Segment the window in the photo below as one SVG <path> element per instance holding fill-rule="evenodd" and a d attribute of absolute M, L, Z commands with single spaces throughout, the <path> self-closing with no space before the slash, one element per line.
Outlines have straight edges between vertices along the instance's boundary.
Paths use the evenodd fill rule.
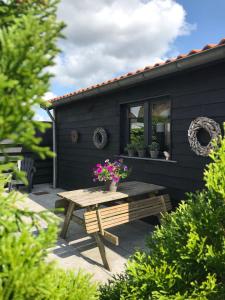
<path fill-rule="evenodd" d="M 165 159 L 171 159 L 171 101 L 166 98 L 158 100 L 150 100 L 146 101 L 136 104 L 127 104 L 122 106 L 121 117 L 122 124 L 121 139 L 121 152 L 124 153 L 124 149 L 126 148 L 127 144 L 131 144 L 135 145 L 136 155 L 140 154 L 138 150 L 142 149 L 145 157 L 151 157 L 153 151 L 158 152 L 154 158 Z"/>

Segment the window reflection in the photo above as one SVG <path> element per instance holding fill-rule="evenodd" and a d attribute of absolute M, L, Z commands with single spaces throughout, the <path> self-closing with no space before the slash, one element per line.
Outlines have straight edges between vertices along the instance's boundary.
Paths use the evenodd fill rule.
<path fill-rule="evenodd" d="M 130 107 L 129 112 L 129 137 L 130 143 L 135 144 L 139 144 L 144 143 L 144 106 L 142 105 L 138 105 L 140 106 L 134 106 Z"/>
<path fill-rule="evenodd" d="M 170 143 L 171 145 L 170 136 L 170 101 L 162 101 L 158 102 L 152 103 L 152 140 L 158 142 L 160 146 L 160 151 L 170 151 Z"/>

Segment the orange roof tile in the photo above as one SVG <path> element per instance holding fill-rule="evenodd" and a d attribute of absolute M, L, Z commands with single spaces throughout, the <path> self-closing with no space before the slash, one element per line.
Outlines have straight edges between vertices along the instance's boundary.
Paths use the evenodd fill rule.
<path fill-rule="evenodd" d="M 92 90 L 99 87 L 104 86 L 116 81 L 119 81 L 125 78 L 133 76 L 140 73 L 143 73 L 150 70 L 151 69 L 159 67 L 166 64 L 171 63 L 175 61 L 180 60 L 192 55 L 198 54 L 203 52 L 220 46 L 225 45 L 225 38 L 222 38 L 218 44 L 209 44 L 205 45 L 202 49 L 194 49 L 189 52 L 189 53 L 185 54 L 181 54 L 174 58 L 167 59 L 165 62 L 160 62 L 156 63 L 153 65 L 147 66 L 142 69 L 139 69 L 133 72 L 129 72 L 126 74 L 122 75 L 119 77 L 104 81 L 104 82 L 85 88 L 80 89 L 76 91 L 56 97 L 48 101 L 52 104 L 68 97 L 84 93 L 84 92 Z"/>

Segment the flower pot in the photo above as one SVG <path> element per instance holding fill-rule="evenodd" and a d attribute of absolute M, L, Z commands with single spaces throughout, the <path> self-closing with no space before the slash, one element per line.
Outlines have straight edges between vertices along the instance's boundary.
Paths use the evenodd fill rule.
<path fill-rule="evenodd" d="M 146 155 L 146 150 L 142 149 L 144 150 L 137 150 L 138 154 L 138 156 L 144 158 Z"/>
<path fill-rule="evenodd" d="M 151 158 L 155 159 L 158 158 L 159 152 L 158 150 L 154 151 L 150 151 L 150 154 Z"/>
<path fill-rule="evenodd" d="M 126 151 L 128 151 L 128 156 L 131 157 L 135 156 L 135 150 L 131 149 Z"/>
<path fill-rule="evenodd" d="M 118 188 L 118 182 L 112 181 L 106 181 L 105 184 L 105 190 L 107 191 L 116 192 Z"/>

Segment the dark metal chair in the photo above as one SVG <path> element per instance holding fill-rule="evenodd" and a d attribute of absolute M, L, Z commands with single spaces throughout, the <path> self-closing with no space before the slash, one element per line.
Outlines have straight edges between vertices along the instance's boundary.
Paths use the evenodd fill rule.
<path fill-rule="evenodd" d="M 17 162 L 19 170 L 25 172 L 28 183 L 27 189 L 29 193 L 32 191 L 33 185 L 33 180 L 34 174 L 36 171 L 36 169 L 34 165 L 34 161 L 32 158 L 26 157 L 22 160 L 20 160 Z M 20 180 L 16 179 L 12 179 L 9 185 L 9 191 L 13 189 L 15 187 L 16 189 L 20 186 L 25 184 Z"/>

